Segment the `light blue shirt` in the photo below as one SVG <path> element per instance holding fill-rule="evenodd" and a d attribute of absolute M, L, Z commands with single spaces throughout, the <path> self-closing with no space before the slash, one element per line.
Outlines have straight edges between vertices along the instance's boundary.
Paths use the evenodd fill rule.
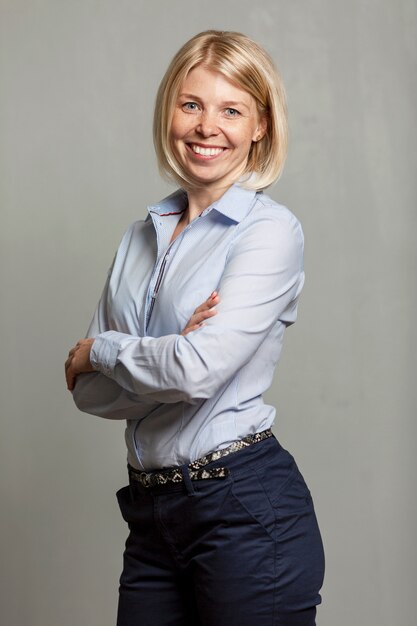
<path fill-rule="evenodd" d="M 295 321 L 298 298 L 304 282 L 303 261 L 303 234 L 299 222 L 290 211 L 261 192 L 248 191 L 236 184 L 188 225 L 174 241 L 170 241 L 176 225 L 187 205 L 187 194 L 180 189 L 157 205 L 148 207 L 148 217 L 131 225 L 122 239 L 87 335 L 95 338 L 90 357 L 95 371 L 78 376 L 73 396 L 79 410 L 106 418 L 127 420 L 126 437 L 129 463 L 135 468 L 149 470 L 187 463 L 243 437 L 270 427 L 274 421 L 275 408 L 264 403 L 262 395 L 270 386 L 281 351 L 285 327 Z M 216 289 L 219 293 L 218 313 L 198 329 L 184 336 L 180 335 L 194 311 Z"/>

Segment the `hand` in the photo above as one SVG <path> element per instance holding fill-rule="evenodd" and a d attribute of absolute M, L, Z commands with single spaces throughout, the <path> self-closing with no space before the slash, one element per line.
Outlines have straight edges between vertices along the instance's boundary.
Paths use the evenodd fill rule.
<path fill-rule="evenodd" d="M 75 346 L 70 351 L 67 359 L 65 363 L 65 373 L 68 390 L 73 391 L 77 375 L 81 373 L 95 371 L 91 364 L 90 357 L 91 347 L 94 342 L 93 338 L 79 340 Z"/>
<path fill-rule="evenodd" d="M 199 328 L 204 325 L 205 320 L 217 314 L 217 311 L 213 308 L 221 301 L 216 291 L 214 291 L 207 300 L 200 305 L 194 312 L 194 313 L 181 333 L 184 336 L 189 333 Z"/>

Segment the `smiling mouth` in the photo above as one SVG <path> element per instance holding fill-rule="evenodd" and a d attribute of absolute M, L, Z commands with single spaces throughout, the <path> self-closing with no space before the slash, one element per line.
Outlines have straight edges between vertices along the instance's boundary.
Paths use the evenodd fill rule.
<path fill-rule="evenodd" d="M 187 144 L 187 145 L 193 153 L 205 157 L 215 157 L 224 152 L 226 148 L 218 147 L 204 147 L 200 145 L 191 143 L 193 144 Z"/>

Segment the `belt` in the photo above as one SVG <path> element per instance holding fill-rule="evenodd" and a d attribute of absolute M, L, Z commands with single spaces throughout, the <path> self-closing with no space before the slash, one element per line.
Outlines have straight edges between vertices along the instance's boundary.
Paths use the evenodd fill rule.
<path fill-rule="evenodd" d="M 188 477 L 192 480 L 219 479 L 226 478 L 229 474 L 229 469 L 226 467 L 218 467 L 205 469 L 204 466 L 230 454 L 241 450 L 253 444 L 257 443 L 273 436 L 271 429 L 247 436 L 234 442 L 225 448 L 208 454 L 194 461 L 187 465 L 150 472 L 140 471 L 128 465 L 129 476 L 135 481 L 139 483 L 146 488 L 169 484 L 172 484 L 184 482 L 184 470 L 187 470 Z"/>

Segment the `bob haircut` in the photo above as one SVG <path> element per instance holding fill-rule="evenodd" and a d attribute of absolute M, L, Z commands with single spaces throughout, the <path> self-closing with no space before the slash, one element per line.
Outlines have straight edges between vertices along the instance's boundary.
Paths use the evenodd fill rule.
<path fill-rule="evenodd" d="M 160 173 L 170 180 L 174 180 L 185 188 L 195 185 L 176 159 L 170 140 L 170 129 L 179 92 L 183 82 L 190 71 L 200 65 L 220 73 L 227 79 L 251 95 L 255 100 L 260 117 L 267 117 L 267 130 L 262 139 L 252 143 L 243 177 L 239 180 L 245 188 L 259 190 L 267 187 L 277 180 L 282 171 L 287 152 L 288 136 L 286 99 L 282 80 L 269 55 L 256 43 L 241 33 L 226 31 L 209 30 L 198 34 L 182 46 L 171 62 L 160 84 L 156 97 L 153 126 L 153 137 Z"/>

